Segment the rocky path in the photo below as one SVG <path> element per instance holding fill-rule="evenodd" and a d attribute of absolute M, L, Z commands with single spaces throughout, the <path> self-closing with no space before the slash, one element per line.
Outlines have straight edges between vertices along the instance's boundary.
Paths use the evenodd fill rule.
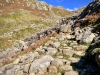
<path fill-rule="evenodd" d="M 80 70 L 80 72 L 84 73 L 86 72 L 80 69 L 82 67 L 85 61 L 86 60 L 80 58 L 85 55 L 85 51 L 87 50 L 88 46 L 86 45 L 81 45 L 77 43 L 78 42 L 71 40 L 67 40 L 69 39 L 73 37 L 74 36 L 65 33 L 61 33 L 55 37 L 51 37 L 50 40 L 49 40 L 45 43 L 31 52 L 29 52 L 25 54 L 18 56 L 14 61 L 9 64 L 7 64 L 4 66 L 0 67 L 0 75 L 76 75 L 80 74 L 77 72 Z"/>

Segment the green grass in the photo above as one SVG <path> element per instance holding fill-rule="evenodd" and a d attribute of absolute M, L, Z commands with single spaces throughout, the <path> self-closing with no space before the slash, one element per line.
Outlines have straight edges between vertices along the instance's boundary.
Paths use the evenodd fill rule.
<path fill-rule="evenodd" d="M 71 56 L 63 54 L 63 58 L 66 59 L 67 59 Z"/>
<path fill-rule="evenodd" d="M 50 23 L 52 22 L 48 22 L 44 20 L 41 19 L 43 18 L 34 15 L 32 14 L 31 13 L 31 12 L 24 10 L 18 9 L 16 10 L 12 13 L 4 14 L 0 15 L 0 36 L 3 36 L 2 40 L 0 37 L 0 50 L 3 48 L 12 47 L 13 44 L 14 46 L 15 41 L 18 40 L 22 39 L 27 36 L 33 34 L 34 34 L 42 29 L 46 29 L 44 28 L 52 26 L 54 25 L 54 22 Z M 12 35 L 13 36 L 6 35 L 5 37 L 4 35 L 5 33 L 9 34 L 8 33 L 12 32 L 13 32 Z M 10 38 L 12 40 L 14 41 L 8 42 L 8 38 Z M 34 25 L 33 27 L 31 26 L 33 23 Z M 9 42 L 8 43 L 8 44 L 5 43 Z M 18 31 L 15 31 L 16 30 Z"/>

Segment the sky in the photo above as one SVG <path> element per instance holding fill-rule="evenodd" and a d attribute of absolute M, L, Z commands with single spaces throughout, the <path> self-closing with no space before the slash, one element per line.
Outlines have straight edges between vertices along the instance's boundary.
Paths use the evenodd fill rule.
<path fill-rule="evenodd" d="M 44 1 L 48 4 L 50 4 L 54 6 L 61 6 L 66 9 L 71 11 L 76 10 L 79 8 L 80 8 L 87 5 L 94 0 L 42 0 L 40 1 Z"/>

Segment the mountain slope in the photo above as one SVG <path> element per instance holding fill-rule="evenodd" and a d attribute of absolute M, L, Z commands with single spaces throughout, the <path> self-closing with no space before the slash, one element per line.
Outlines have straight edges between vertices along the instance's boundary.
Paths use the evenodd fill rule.
<path fill-rule="evenodd" d="M 71 16 L 73 13 L 64 9 L 61 7 L 54 7 L 51 5 L 49 5 L 44 2 L 39 2 L 35 0 L 0 0 L 0 38 L 1 36 L 0 41 L 0 48 L 4 48 L 8 46 L 12 46 L 12 44 L 16 43 L 14 42 L 25 37 L 29 35 L 33 34 L 42 30 L 46 28 L 47 27 L 49 27 L 55 25 L 57 20 L 60 18 L 65 17 Z"/>

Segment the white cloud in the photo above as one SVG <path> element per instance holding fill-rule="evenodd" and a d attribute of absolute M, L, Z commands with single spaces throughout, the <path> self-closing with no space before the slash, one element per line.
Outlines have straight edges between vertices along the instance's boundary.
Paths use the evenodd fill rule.
<path fill-rule="evenodd" d="M 76 8 L 72 9 L 67 8 L 66 10 L 73 11 L 77 10 L 79 8 L 74 7 Z"/>

